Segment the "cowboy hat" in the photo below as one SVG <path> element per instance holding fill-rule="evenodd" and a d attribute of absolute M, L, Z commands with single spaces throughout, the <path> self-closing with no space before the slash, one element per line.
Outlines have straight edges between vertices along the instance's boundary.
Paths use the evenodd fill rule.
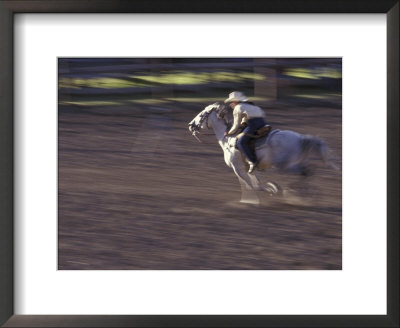
<path fill-rule="evenodd" d="M 230 93 L 228 98 L 224 101 L 225 103 L 234 102 L 245 102 L 249 100 L 247 98 L 242 92 L 236 91 Z"/>

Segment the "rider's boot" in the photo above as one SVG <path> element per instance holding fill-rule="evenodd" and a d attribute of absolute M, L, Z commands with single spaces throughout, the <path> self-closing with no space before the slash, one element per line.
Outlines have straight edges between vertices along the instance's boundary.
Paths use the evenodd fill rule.
<path fill-rule="evenodd" d="M 254 163 L 249 161 L 249 168 L 248 173 L 251 174 L 255 169 L 257 167 L 258 161 Z"/>

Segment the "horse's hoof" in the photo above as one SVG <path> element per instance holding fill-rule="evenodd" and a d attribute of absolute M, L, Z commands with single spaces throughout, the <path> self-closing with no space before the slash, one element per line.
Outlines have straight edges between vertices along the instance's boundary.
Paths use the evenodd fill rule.
<path fill-rule="evenodd" d="M 241 199 L 240 202 L 241 203 L 246 204 L 259 205 L 260 203 L 260 201 L 258 200 L 245 199 Z"/>
<path fill-rule="evenodd" d="M 278 194 L 280 191 L 280 190 L 279 186 L 274 183 L 270 182 L 268 182 L 265 187 L 265 190 L 270 193 L 271 196 L 274 195 Z"/>

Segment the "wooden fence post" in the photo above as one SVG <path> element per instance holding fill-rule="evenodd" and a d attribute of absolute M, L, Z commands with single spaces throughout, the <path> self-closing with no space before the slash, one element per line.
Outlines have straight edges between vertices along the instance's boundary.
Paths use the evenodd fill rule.
<path fill-rule="evenodd" d="M 265 78 L 261 80 L 257 79 L 254 80 L 254 96 L 262 98 L 268 98 L 268 100 L 276 100 L 277 98 L 278 83 L 277 78 L 276 59 L 257 58 L 253 60 L 255 64 L 264 63 L 269 66 L 254 66 L 254 73 L 259 74 L 265 77 Z"/>
<path fill-rule="evenodd" d="M 165 98 L 170 98 L 174 97 L 174 89 L 172 85 L 170 84 L 162 84 L 164 85 L 156 86 L 152 87 L 152 98 L 160 99 Z M 172 60 L 168 58 L 159 59 L 155 58 L 151 58 L 150 61 L 150 66 L 151 72 L 155 74 L 159 74 L 160 70 L 156 68 L 153 67 L 153 64 L 171 64 Z"/>

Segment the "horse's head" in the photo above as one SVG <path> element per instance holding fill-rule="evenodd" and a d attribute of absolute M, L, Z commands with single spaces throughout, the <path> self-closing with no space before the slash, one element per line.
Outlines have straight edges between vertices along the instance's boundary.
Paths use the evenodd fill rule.
<path fill-rule="evenodd" d="M 202 111 L 188 124 L 189 130 L 194 136 L 199 133 L 201 129 L 209 128 L 210 127 L 208 118 L 211 113 L 215 111 L 217 119 L 221 120 L 228 126 L 232 124 L 233 117 L 231 111 L 227 107 L 227 105 L 222 102 L 217 102 L 208 106 Z"/>

